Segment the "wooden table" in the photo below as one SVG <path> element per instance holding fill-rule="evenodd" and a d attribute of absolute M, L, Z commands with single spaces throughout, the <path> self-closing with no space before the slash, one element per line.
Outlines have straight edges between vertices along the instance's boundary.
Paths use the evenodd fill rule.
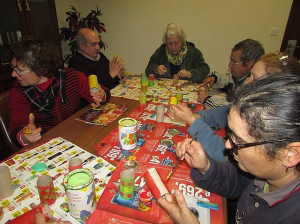
<path fill-rule="evenodd" d="M 118 124 L 118 120 L 122 118 L 127 117 L 133 110 L 139 106 L 139 102 L 135 100 L 128 99 L 116 97 L 111 97 L 109 102 L 111 103 L 127 105 L 129 106 L 129 109 L 124 113 L 116 120 L 107 126 L 105 127 L 94 125 L 89 124 L 75 120 L 76 117 L 89 110 L 92 106 L 87 106 L 76 113 L 52 129 L 43 135 L 41 140 L 37 143 L 42 143 L 52 138 L 57 137 L 61 137 L 77 145 L 87 151 L 97 156 L 97 153 L 94 146 L 103 140 Z M 227 224 L 227 203 L 226 199 L 222 197 L 222 202 L 224 214 L 224 223 Z M 33 144 L 32 144 L 25 147 L 24 149 L 33 147 Z"/>

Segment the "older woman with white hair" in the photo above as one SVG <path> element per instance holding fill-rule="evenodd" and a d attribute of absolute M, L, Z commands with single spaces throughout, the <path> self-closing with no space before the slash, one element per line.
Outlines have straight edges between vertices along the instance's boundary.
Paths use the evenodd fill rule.
<path fill-rule="evenodd" d="M 151 74 L 155 74 L 155 78 L 173 78 L 174 75 L 179 75 L 179 79 L 184 79 L 200 83 L 206 78 L 210 71 L 209 67 L 205 61 L 202 54 L 200 50 L 196 48 L 194 44 L 190 42 L 186 41 L 186 37 L 185 33 L 182 28 L 178 25 L 173 23 L 169 23 L 164 31 L 163 39 L 163 43 L 154 53 L 151 57 L 147 67 L 145 71 L 147 75 Z"/>

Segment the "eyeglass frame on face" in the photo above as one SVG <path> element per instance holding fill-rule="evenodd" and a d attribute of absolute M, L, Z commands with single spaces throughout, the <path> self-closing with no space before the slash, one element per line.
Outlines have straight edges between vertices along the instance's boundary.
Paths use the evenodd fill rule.
<path fill-rule="evenodd" d="M 230 129 L 227 131 L 228 137 L 228 139 L 230 143 L 232 151 L 233 150 L 237 150 L 250 147 L 261 145 L 268 144 L 270 144 L 282 142 L 291 142 L 291 140 L 284 139 L 280 140 L 273 140 L 257 142 L 241 144 L 237 144 L 233 138 L 234 135 L 232 131 Z"/>
<path fill-rule="evenodd" d="M 242 63 L 246 62 L 247 61 L 243 61 L 237 62 L 231 58 L 230 59 L 230 65 L 231 63 L 234 67 L 235 66 Z"/>
<path fill-rule="evenodd" d="M 20 69 L 15 66 L 12 65 L 12 63 L 10 63 L 11 68 L 17 73 L 19 77 L 20 77 L 27 74 L 31 72 L 33 70 L 29 69 L 24 71 L 20 71 Z"/>

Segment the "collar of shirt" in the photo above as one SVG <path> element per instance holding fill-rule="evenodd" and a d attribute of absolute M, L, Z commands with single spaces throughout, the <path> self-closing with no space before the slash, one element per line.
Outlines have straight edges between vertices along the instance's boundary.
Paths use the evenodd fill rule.
<path fill-rule="evenodd" d="M 256 190 L 258 191 L 251 193 L 254 194 L 266 201 L 269 205 L 269 206 L 273 206 L 278 203 L 287 199 L 297 191 L 300 190 L 300 177 L 298 177 L 298 178 L 291 182 L 285 186 L 273 192 L 267 193 L 263 193 L 263 188 L 266 182 L 267 181 L 257 180 L 257 178 L 254 182 L 254 187 L 255 185 L 258 189 Z"/>
<path fill-rule="evenodd" d="M 85 54 L 79 50 L 78 49 L 78 53 L 82 54 L 83 56 L 90 60 L 95 61 L 99 61 L 100 57 L 100 55 L 99 53 L 97 57 L 96 58 L 96 59 Z"/>

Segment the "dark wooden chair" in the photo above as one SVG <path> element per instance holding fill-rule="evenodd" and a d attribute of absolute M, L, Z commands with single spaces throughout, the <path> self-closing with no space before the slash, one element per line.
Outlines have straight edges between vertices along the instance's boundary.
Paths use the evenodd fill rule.
<path fill-rule="evenodd" d="M 8 107 L 9 97 L 9 92 L 8 90 L 1 93 L 0 94 L 0 136 L 4 143 L 5 147 L 2 152 L 0 151 L 1 154 L 4 155 L 9 156 L 16 152 L 21 148 L 12 142 L 9 136 L 8 131 L 8 124 L 10 120 L 10 111 Z"/>

